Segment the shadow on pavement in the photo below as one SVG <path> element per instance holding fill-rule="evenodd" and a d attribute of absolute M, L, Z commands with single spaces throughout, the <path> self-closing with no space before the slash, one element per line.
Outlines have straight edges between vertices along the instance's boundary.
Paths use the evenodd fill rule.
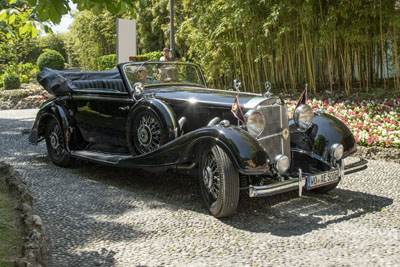
<path fill-rule="evenodd" d="M 323 195 L 308 192 L 300 198 L 297 191 L 290 192 L 266 198 L 249 198 L 246 192 L 242 192 L 238 208 L 236 214 L 229 218 L 224 218 L 219 221 L 242 230 L 260 233 L 264 232 L 279 236 L 291 236 L 302 235 L 317 229 L 325 228 L 332 224 L 354 219 L 372 212 L 380 212 L 383 208 L 392 204 L 393 200 L 389 198 L 343 189 L 336 189 L 327 194 Z M 211 216 L 203 204 L 199 191 L 196 177 L 182 175 L 170 172 L 158 176 L 141 170 L 133 169 L 124 169 L 88 163 L 70 171 L 76 172 L 81 178 L 109 185 L 117 189 L 115 193 L 101 197 L 101 201 L 110 205 L 122 205 L 117 213 L 123 213 L 135 209 L 135 206 L 123 206 L 124 200 L 115 202 L 115 199 L 127 198 L 136 203 L 141 201 L 147 209 L 165 208 L 172 212 L 182 209 L 190 210 Z M 115 214 L 116 208 L 105 208 L 92 211 L 92 214 Z"/>

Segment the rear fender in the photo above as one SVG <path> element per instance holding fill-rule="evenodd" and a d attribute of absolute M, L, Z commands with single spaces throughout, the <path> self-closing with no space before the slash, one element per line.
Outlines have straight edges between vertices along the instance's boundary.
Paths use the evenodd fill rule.
<path fill-rule="evenodd" d="M 68 143 L 70 138 L 69 139 L 69 134 L 66 134 L 71 126 L 70 121 L 69 114 L 65 107 L 58 104 L 54 101 L 51 101 L 47 103 L 39 110 L 32 128 L 29 137 L 29 142 L 32 144 L 37 145 L 37 143 L 43 140 L 45 136 L 44 136 L 47 123 L 49 119 L 53 118 L 57 120 L 60 124 L 60 125 Z M 68 145 L 67 148 L 69 151 Z"/>

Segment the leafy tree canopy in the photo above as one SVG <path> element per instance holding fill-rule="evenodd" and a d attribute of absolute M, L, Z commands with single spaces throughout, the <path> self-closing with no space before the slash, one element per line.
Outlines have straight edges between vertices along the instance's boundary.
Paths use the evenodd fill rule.
<path fill-rule="evenodd" d="M 40 23 L 49 21 L 57 24 L 61 22 L 61 17 L 71 11 L 68 0 L 6 0 L 0 2 L 0 32 L 6 36 L 9 39 L 15 36 L 17 32 L 12 28 L 15 23 L 23 24 L 17 30 L 19 34 L 29 33 L 34 38 L 38 33 L 39 29 L 43 30 L 47 33 L 51 31 L 48 25 Z M 134 13 L 136 7 L 135 3 L 139 0 L 72 0 L 72 3 L 77 4 L 78 11 L 87 10 L 92 11 L 95 15 L 99 15 L 106 10 L 113 14 Z"/>
<path fill-rule="evenodd" d="M 72 0 L 73 3 L 76 4 L 79 11 L 86 10 L 92 11 L 95 15 L 99 15 L 105 10 L 106 10 L 113 14 L 121 14 L 130 11 L 133 15 L 135 7 L 134 3 L 139 0 L 76 0 Z M 51 21 L 55 23 L 59 23 L 62 15 L 66 14 L 70 11 L 69 2 L 68 0 L 28 0 L 29 5 L 33 7 L 38 17 L 42 21 Z M 16 0 L 9 0 L 10 2 L 14 2 Z"/>

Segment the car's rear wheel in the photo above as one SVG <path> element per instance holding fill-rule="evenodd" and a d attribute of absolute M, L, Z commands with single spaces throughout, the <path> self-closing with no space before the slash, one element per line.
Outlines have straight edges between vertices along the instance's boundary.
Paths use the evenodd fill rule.
<path fill-rule="evenodd" d="M 239 199 L 239 177 L 238 172 L 226 152 L 215 144 L 211 149 L 205 149 L 200 157 L 199 176 L 201 192 L 205 203 L 212 215 L 216 217 L 226 217 L 232 215 L 236 210 Z"/>
<path fill-rule="evenodd" d="M 51 118 L 47 123 L 45 134 L 46 145 L 49 157 L 54 164 L 61 167 L 68 167 L 72 165 L 77 159 L 71 157 L 69 153 L 66 151 L 65 146 L 66 144 L 64 135 L 60 125 L 57 120 Z"/>
<path fill-rule="evenodd" d="M 153 110 L 149 109 L 150 110 L 144 110 L 139 112 L 135 117 L 133 125 L 134 132 L 133 133 L 133 142 L 136 153 L 140 155 L 148 153 L 157 149 L 165 143 L 166 137 L 166 131 L 159 117 Z"/>

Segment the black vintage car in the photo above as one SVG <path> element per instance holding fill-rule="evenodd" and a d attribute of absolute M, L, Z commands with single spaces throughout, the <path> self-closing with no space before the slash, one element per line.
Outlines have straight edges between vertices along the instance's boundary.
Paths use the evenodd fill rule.
<path fill-rule="evenodd" d="M 196 64 L 181 62 L 143 62 L 125 63 L 110 71 L 73 73 L 45 69 L 38 75 L 38 81 L 55 97 L 44 104 L 39 111 L 29 137 L 33 145 L 45 139 L 49 157 L 56 166 L 69 167 L 77 158 L 103 164 L 134 168 L 141 168 L 154 172 L 161 172 L 172 169 L 194 174 L 199 177 L 201 191 L 205 204 L 215 217 L 231 216 L 237 208 L 240 190 L 247 190 L 251 197 L 267 196 L 298 189 L 300 197 L 304 189 L 323 193 L 334 189 L 345 174 L 366 168 L 366 160 L 361 160 L 345 167 L 342 160 L 356 151 L 356 144 L 351 132 L 341 121 L 321 111 L 314 112 L 307 104 L 300 104 L 295 111 L 293 119 L 289 119 L 287 108 L 282 98 L 266 94 L 262 95 L 207 88 L 201 71 Z"/>

